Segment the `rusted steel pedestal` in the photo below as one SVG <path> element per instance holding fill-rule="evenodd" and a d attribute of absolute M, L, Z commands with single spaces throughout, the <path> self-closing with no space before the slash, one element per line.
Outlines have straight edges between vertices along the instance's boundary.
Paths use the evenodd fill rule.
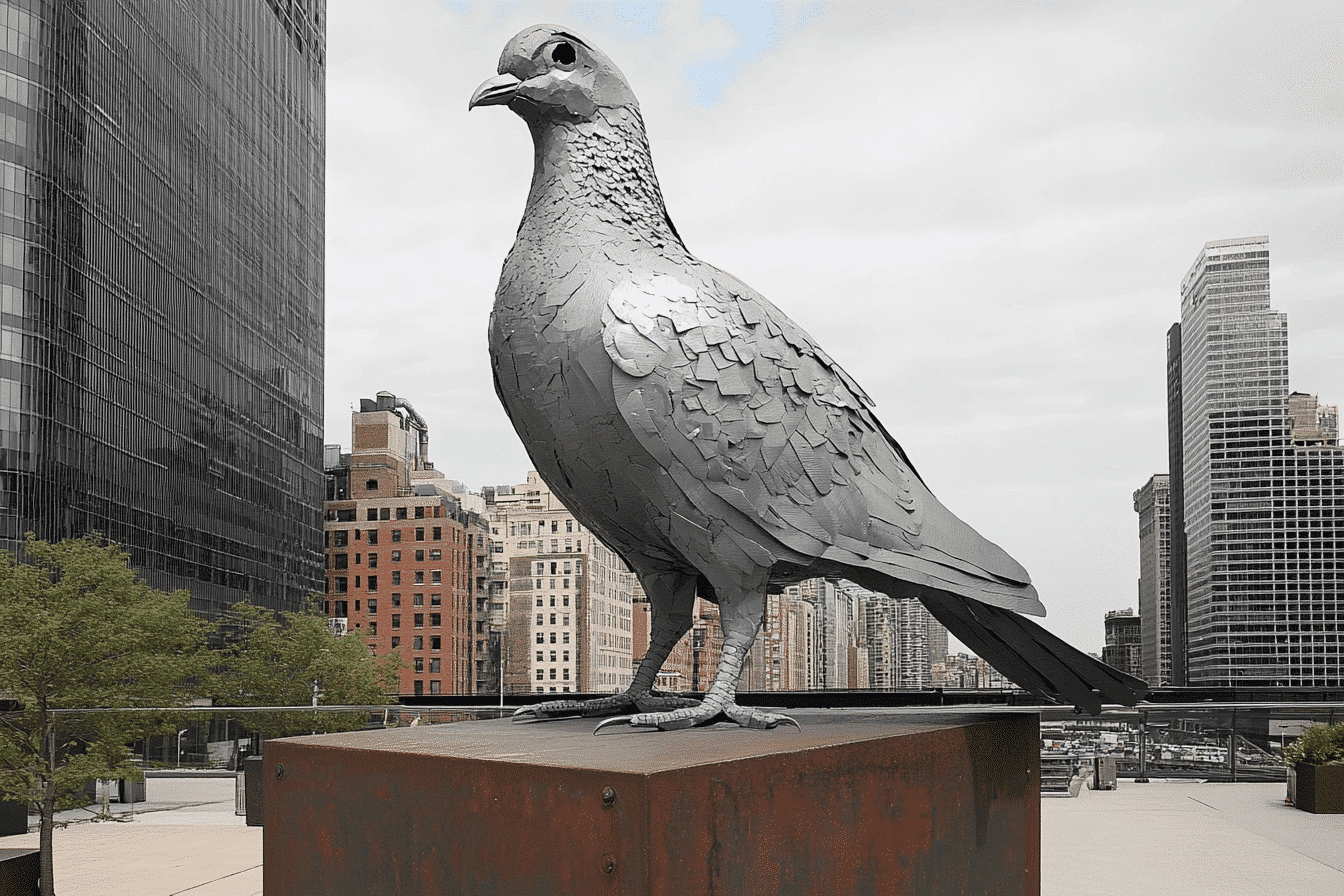
<path fill-rule="evenodd" d="M 1035 896 L 1039 893 L 1039 720 L 1030 712 L 941 712 L 898 710 L 797 710 L 803 730 L 753 731 L 724 726 L 665 733 L 624 729 L 593 737 L 591 719 L 523 724 L 500 720 L 269 741 L 265 753 L 264 887 L 267 896 L 401 894 L 690 896 L 768 894 L 867 894 Z"/>

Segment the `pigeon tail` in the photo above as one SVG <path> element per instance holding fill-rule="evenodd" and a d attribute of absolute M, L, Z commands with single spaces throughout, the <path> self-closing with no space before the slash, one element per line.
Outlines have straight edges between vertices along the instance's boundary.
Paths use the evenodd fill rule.
<path fill-rule="evenodd" d="M 927 608 L 950 633 L 1006 677 L 1033 694 L 1056 701 L 1069 703 L 1094 715 L 1099 715 L 1103 702 L 1133 706 L 1149 691 L 1146 683 L 1083 653 L 1028 619 L 1002 608 L 942 592 L 926 592 L 919 597 Z"/>

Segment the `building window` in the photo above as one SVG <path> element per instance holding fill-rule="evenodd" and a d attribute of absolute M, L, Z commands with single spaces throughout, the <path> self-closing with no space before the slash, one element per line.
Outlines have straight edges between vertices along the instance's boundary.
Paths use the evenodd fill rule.
<path fill-rule="evenodd" d="M 348 569 L 348 555 L 344 553 L 332 555 L 333 565 L 333 569 L 342 570 Z"/>
<path fill-rule="evenodd" d="M 366 515 L 367 521 L 377 521 L 377 508 L 368 508 Z"/>
<path fill-rule="evenodd" d="M 401 616 L 398 614 L 392 614 L 391 619 L 392 621 L 390 626 L 394 629 L 400 629 Z"/>
<path fill-rule="evenodd" d="M 366 490 L 375 490 L 379 488 L 379 483 L 377 479 L 367 479 L 365 485 Z"/>
<path fill-rule="evenodd" d="M 572 534 L 573 530 L 573 520 L 568 518 L 565 522 L 565 532 Z"/>
<path fill-rule="evenodd" d="M 371 545 L 377 545 L 378 541 L 378 530 L 368 530 L 368 543 Z"/>
<path fill-rule="evenodd" d="M 423 562 L 425 557 L 425 552 L 422 550 L 415 550 L 415 562 Z"/>
<path fill-rule="evenodd" d="M 544 662 L 544 651 L 536 651 L 536 662 Z"/>
<path fill-rule="evenodd" d="M 563 625 L 567 626 L 570 625 L 570 617 L 567 613 L 563 617 Z"/>
<path fill-rule="evenodd" d="M 417 628 L 422 628 L 424 624 L 424 614 L 420 613 L 416 613 L 414 616 L 414 626 Z"/>
<path fill-rule="evenodd" d="M 430 695 L 437 695 L 441 694 L 441 682 L 438 680 L 430 680 Z M 433 672 L 438 670 L 430 670 Z"/>
<path fill-rule="evenodd" d="M 565 668 L 562 670 L 563 674 L 563 680 L 570 680 L 570 668 Z"/>
<path fill-rule="evenodd" d="M 394 570 L 391 575 L 392 575 L 392 583 L 395 587 L 401 584 L 401 570 Z"/>
<path fill-rule="evenodd" d="M 437 627 L 441 626 L 441 613 L 430 613 L 430 627 Z"/>
<path fill-rule="evenodd" d="M 566 607 L 570 606 L 570 599 L 569 595 L 563 595 L 562 605 Z"/>
<path fill-rule="evenodd" d="M 416 696 L 423 696 L 423 681 L 419 680 L 415 680 L 413 689 Z"/>
<path fill-rule="evenodd" d="M 424 670 L 423 658 L 419 657 L 415 657 L 413 661 L 415 674 L 422 674 Z"/>
<path fill-rule="evenodd" d="M 377 615 L 377 598 L 371 598 L 367 600 L 367 611 L 369 615 Z"/>
<path fill-rule="evenodd" d="M 371 569 L 377 569 L 378 555 L 375 553 L 370 553 L 368 556 L 368 567 Z"/>
<path fill-rule="evenodd" d="M 396 648 L 400 646 L 401 639 L 395 635 L 391 640 L 391 647 Z"/>
<path fill-rule="evenodd" d="M 556 643 L 556 635 L 553 631 L 550 634 L 550 643 Z M 568 643 L 567 638 L 566 639 L 566 643 Z"/>
<path fill-rule="evenodd" d="M 536 599 L 536 607 L 543 607 L 543 598 L 539 596 Z"/>
<path fill-rule="evenodd" d="M 407 508 L 403 507 L 397 507 L 396 510 L 396 519 L 401 520 L 407 519 Z"/>
<path fill-rule="evenodd" d="M 415 570 L 414 573 L 414 584 L 424 584 L 424 570 Z"/>
<path fill-rule="evenodd" d="M 540 626 L 544 624 L 543 614 L 536 614 L 536 625 Z"/>
<path fill-rule="evenodd" d="M 442 574 L 440 570 L 433 570 L 431 573 L 431 584 L 442 584 Z"/>
<path fill-rule="evenodd" d="M 391 596 L 392 604 L 395 608 L 401 606 L 401 595 L 398 593 L 393 593 Z"/>
<path fill-rule="evenodd" d="M 412 649 L 414 650 L 419 650 L 423 649 L 423 636 L 413 636 Z"/>
<path fill-rule="evenodd" d="M 536 637 L 536 643 L 541 644 L 545 643 L 545 635 L 541 632 L 537 632 Z"/>
<path fill-rule="evenodd" d="M 557 600 L 555 595 L 551 595 L 549 598 L 549 604 L 552 608 L 556 606 L 556 600 Z"/>
<path fill-rule="evenodd" d="M 442 531 L 441 527 L 433 527 L 432 536 L 433 540 L 437 541 L 442 540 Z"/>
<path fill-rule="evenodd" d="M 567 663 L 570 661 L 570 652 L 567 650 L 563 652 L 563 661 Z"/>
<path fill-rule="evenodd" d="M 544 671 L 540 668 L 536 670 L 536 680 L 544 680 Z"/>
<path fill-rule="evenodd" d="M 570 644 L 570 636 L 569 632 L 563 632 L 563 638 L 562 643 L 566 644 Z"/>
<path fill-rule="evenodd" d="M 432 674 L 438 674 L 441 670 L 441 658 L 430 658 L 429 671 Z"/>
<path fill-rule="evenodd" d="M 417 593 L 413 595 L 412 606 L 424 606 L 424 597 L 423 593 Z"/>
<path fill-rule="evenodd" d="M 430 601 L 430 606 L 440 606 L 442 602 L 441 594 L 431 594 Z"/>
<path fill-rule="evenodd" d="M 368 634 L 371 636 L 377 636 L 377 621 L 369 621 L 368 626 Z"/>
<path fill-rule="evenodd" d="M 433 635 L 430 638 L 430 650 L 441 650 L 441 636 Z"/>
<path fill-rule="evenodd" d="M 344 577 L 339 577 L 335 578 L 335 584 L 334 591 L 337 593 L 346 593 L 348 590 L 348 580 Z"/>
<path fill-rule="evenodd" d="M 550 613 L 550 624 L 554 625 L 555 623 L 556 625 L 556 614 L 552 613 L 551 615 Z"/>
<path fill-rule="evenodd" d="M 553 663 L 557 661 L 557 651 L 550 651 L 550 662 Z"/>
<path fill-rule="evenodd" d="M 429 553 L 429 560 L 442 560 L 442 551 L 439 549 L 432 549 Z"/>
<path fill-rule="evenodd" d="M 398 549 L 391 552 L 391 558 L 392 562 L 401 562 L 401 553 Z"/>
<path fill-rule="evenodd" d="M 414 508 L 414 515 L 416 519 L 425 519 L 425 508 L 422 506 L 418 506 Z"/>
<path fill-rule="evenodd" d="M 549 677 L 552 681 L 556 679 L 556 674 L 557 670 L 554 668 L 549 669 Z"/>
<path fill-rule="evenodd" d="M 349 540 L 349 532 L 346 530 L 337 530 L 332 533 L 332 542 L 334 547 L 347 547 Z"/>
<path fill-rule="evenodd" d="M 367 586 L 369 591 L 377 591 L 378 589 L 377 576 L 370 575 L 367 580 Z"/>

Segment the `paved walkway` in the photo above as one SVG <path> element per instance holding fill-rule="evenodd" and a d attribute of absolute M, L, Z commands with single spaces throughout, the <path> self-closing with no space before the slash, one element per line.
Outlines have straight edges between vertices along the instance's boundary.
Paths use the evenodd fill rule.
<path fill-rule="evenodd" d="M 1312 815 L 1285 804 L 1285 784 L 1208 784 L 1166 781 L 1138 784 L 1122 779 L 1116 791 L 1083 791 L 1078 798 L 1046 797 L 1042 803 L 1042 896 L 1133 896 L 1140 893 L 1173 896 L 1294 896 L 1344 893 L 1344 815 Z"/>
<path fill-rule="evenodd" d="M 1207 784 L 1157 781 L 1143 786 L 1122 779 L 1118 791 L 1085 791 L 1077 798 L 1046 797 L 1042 804 L 1042 896 L 1132 896 L 1137 893 L 1171 896 L 1294 896 L 1344 892 L 1344 815 L 1311 815 L 1284 805 L 1283 784 Z M 135 821 L 79 821 L 54 833 L 57 894 L 107 896 L 261 896 L 262 828 L 249 828 L 234 812 L 234 782 L 227 778 L 152 778 L 148 783 L 149 802 L 136 805 Z M 0 838 L 0 848 L 37 846 L 37 832 Z M 88 818 L 91 813 L 81 810 L 64 817 Z M 126 813 L 130 808 L 112 803 L 113 813 Z"/>

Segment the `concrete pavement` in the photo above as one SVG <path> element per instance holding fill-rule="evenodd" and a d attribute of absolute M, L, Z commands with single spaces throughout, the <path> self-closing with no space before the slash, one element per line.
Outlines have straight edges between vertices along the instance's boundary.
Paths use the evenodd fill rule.
<path fill-rule="evenodd" d="M 1316 816 L 1285 806 L 1283 784 L 1210 784 L 1158 781 L 1144 786 L 1122 779 L 1118 791 L 1085 791 L 1077 798 L 1044 798 L 1042 805 L 1042 896 L 1133 896 L 1136 892 L 1174 896 L 1288 896 L 1344 892 L 1344 815 Z M 79 821 L 54 834 L 57 893 L 107 896 L 259 896 L 262 888 L 262 829 L 248 828 L 234 812 L 234 782 L 228 778 L 152 778 L 148 783 L 149 802 L 136 805 L 135 821 Z M 37 845 L 37 832 L 0 838 L 0 848 Z M 113 813 L 125 813 L 129 808 L 112 803 Z M 72 819 L 91 815 L 83 810 L 65 816 Z"/>

